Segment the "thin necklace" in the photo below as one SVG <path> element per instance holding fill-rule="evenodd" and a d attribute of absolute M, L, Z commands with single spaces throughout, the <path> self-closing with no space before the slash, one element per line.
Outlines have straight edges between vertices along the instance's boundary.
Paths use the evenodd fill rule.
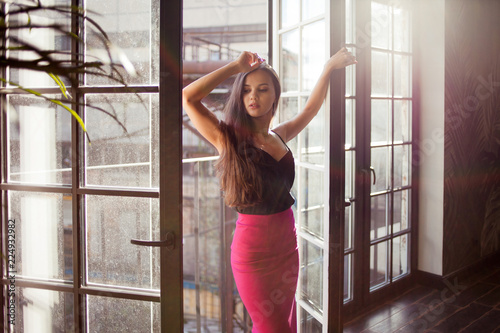
<path fill-rule="evenodd" d="M 270 131 L 269 131 L 265 134 L 261 133 L 262 136 L 264 140 L 264 142 L 263 142 L 259 140 L 260 141 L 259 144 L 261 149 L 263 149 L 266 143 L 267 144 L 269 140 L 269 138 L 271 135 Z"/>

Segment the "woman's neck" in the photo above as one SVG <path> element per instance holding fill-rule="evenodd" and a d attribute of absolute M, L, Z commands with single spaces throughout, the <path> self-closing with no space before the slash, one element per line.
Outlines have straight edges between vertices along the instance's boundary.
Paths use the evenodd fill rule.
<path fill-rule="evenodd" d="M 268 137 L 271 133 L 270 129 L 268 128 L 262 128 L 264 129 L 259 129 L 255 131 L 254 130 L 254 135 L 260 136 L 266 138 L 264 137 Z"/>
<path fill-rule="evenodd" d="M 270 125 L 272 118 L 266 120 L 263 116 L 262 118 L 254 118 L 253 121 L 254 124 L 253 129 L 254 127 L 253 133 L 260 136 L 264 137 L 264 138 L 270 135 Z"/>

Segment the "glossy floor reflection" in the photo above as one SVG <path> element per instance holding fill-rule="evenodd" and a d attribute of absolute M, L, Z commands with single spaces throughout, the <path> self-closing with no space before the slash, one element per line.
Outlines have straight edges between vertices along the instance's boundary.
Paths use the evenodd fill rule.
<path fill-rule="evenodd" d="M 500 333 L 500 263 L 493 266 L 486 267 L 464 281 L 453 280 L 441 289 L 436 289 L 418 285 L 396 299 L 386 303 L 344 325 L 343 333 L 373 333 L 408 332 L 451 333 L 455 332 L 466 333 Z"/>

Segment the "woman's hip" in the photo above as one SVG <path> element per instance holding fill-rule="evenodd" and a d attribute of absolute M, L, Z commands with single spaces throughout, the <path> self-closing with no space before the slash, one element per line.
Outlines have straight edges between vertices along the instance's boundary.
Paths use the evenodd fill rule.
<path fill-rule="evenodd" d="M 283 212 L 267 215 L 257 215 L 239 214 L 235 230 L 231 247 L 232 251 L 251 254 L 252 253 L 264 253 L 278 256 L 292 252 L 297 249 L 297 245 L 295 223 L 292 210 L 289 209 Z"/>

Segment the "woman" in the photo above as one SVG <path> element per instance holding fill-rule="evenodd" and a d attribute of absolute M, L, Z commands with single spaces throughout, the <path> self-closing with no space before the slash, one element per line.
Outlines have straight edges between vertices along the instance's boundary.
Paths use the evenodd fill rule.
<path fill-rule="evenodd" d="M 231 264 L 236 284 L 241 298 L 252 320 L 254 333 L 296 332 L 295 294 L 299 267 L 294 218 L 291 207 L 295 201 L 290 192 L 294 179 L 294 159 L 286 143 L 300 133 L 317 113 L 325 99 L 332 71 L 356 63 L 355 59 L 344 47 L 328 60 L 320 77 L 303 110 L 294 117 L 270 129 L 280 96 L 280 85 L 276 73 L 256 53 L 244 52 L 236 60 L 188 85 L 183 91 L 183 106 L 197 130 L 219 151 L 220 158 L 216 165 L 227 205 L 235 208 L 238 213 L 238 218 L 231 248 Z M 225 109 L 226 117 L 224 122 L 220 121 L 200 101 L 226 79 L 238 73 Z"/>

